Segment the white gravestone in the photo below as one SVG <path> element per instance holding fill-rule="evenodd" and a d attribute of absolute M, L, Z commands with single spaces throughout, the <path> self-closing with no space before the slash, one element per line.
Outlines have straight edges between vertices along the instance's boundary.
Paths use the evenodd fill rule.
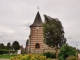
<path fill-rule="evenodd" d="M 18 50 L 17 54 L 21 54 L 21 50 Z"/>

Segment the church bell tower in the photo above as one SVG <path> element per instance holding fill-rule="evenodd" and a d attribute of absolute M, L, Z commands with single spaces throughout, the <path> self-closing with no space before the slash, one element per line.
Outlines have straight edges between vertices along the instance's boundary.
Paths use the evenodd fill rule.
<path fill-rule="evenodd" d="M 29 42 L 30 44 L 29 48 L 31 49 L 29 50 L 31 54 L 32 53 L 43 53 L 44 47 L 45 43 L 44 45 L 43 39 L 44 41 L 43 34 L 43 24 L 39 11 L 38 11 L 33 23 L 30 27 L 30 37 L 29 38 L 30 42 Z"/>

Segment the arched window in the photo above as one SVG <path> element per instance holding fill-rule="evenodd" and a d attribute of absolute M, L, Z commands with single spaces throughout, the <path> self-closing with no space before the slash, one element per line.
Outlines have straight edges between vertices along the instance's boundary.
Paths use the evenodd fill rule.
<path fill-rule="evenodd" d="M 36 43 L 35 48 L 40 48 L 40 44 L 38 43 Z"/>

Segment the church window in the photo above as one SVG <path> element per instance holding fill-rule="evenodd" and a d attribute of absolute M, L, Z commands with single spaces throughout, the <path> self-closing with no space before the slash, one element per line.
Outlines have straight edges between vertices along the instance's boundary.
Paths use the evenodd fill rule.
<path fill-rule="evenodd" d="M 38 43 L 36 43 L 35 48 L 40 48 L 40 44 Z"/>

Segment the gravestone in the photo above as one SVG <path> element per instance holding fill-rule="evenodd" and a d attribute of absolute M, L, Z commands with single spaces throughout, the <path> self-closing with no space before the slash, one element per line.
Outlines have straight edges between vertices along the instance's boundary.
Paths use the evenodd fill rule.
<path fill-rule="evenodd" d="M 21 54 L 21 50 L 19 50 L 18 49 L 17 54 Z"/>

